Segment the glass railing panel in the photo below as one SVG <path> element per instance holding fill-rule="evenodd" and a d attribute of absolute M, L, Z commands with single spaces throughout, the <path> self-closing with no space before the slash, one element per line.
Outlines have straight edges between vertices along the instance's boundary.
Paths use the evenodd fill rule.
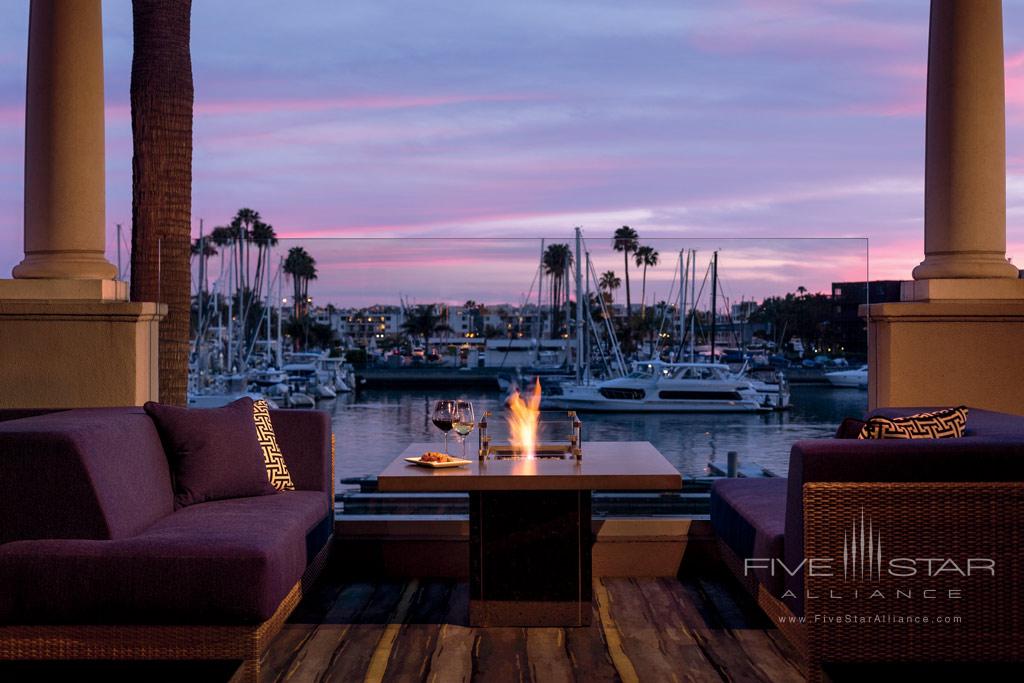
<path fill-rule="evenodd" d="M 578 251 L 574 234 L 542 239 L 279 239 L 273 244 L 221 236 L 202 257 L 194 255 L 192 389 L 194 396 L 232 395 L 246 390 L 267 395 L 284 407 L 317 407 L 331 413 L 338 441 L 336 475 L 347 483 L 375 475 L 412 442 L 444 443 L 430 416 L 436 399 L 471 399 L 478 419 L 489 411 L 497 433 L 504 430 L 509 392 L 518 387 L 529 397 L 539 377 L 546 409 L 580 411 L 585 454 L 587 440 L 650 440 L 686 477 L 699 478 L 726 467 L 726 453 L 736 451 L 746 472 L 759 467 L 784 477 L 793 441 L 830 435 L 843 417 L 864 413 L 867 393 L 856 370 L 866 363 L 866 331 L 857 307 L 869 301 L 898 297 L 898 285 L 868 282 L 866 239 L 723 239 L 643 238 L 641 255 L 616 251 L 609 231 L 583 230 Z M 778 394 L 780 376 L 789 406 L 775 411 Z M 581 292 L 590 304 L 577 310 L 577 260 Z M 477 434 L 467 439 L 467 455 L 477 453 Z M 449 452 L 461 456 L 463 445 L 451 437 Z M 849 372 L 835 387 L 829 373 Z"/>

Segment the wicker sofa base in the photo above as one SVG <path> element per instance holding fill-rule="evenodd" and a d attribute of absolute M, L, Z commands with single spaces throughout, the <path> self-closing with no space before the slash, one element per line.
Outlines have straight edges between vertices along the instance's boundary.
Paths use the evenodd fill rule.
<path fill-rule="evenodd" d="M 816 482 L 804 484 L 804 546 L 807 557 L 841 557 L 842 541 L 851 521 L 873 514 L 874 531 L 884 534 L 884 544 L 900 551 L 901 557 L 929 558 L 955 547 L 968 557 L 993 558 L 999 573 L 972 579 L 970 596 L 956 601 L 956 612 L 962 619 L 963 627 L 881 625 L 850 623 L 803 622 L 752 577 L 744 575 L 742 559 L 719 538 L 720 558 L 801 656 L 808 681 L 824 681 L 823 664 L 913 662 L 976 662 L 1003 663 L 1024 661 L 1020 576 L 1024 576 L 1019 540 L 1024 532 L 1024 482 L 910 482 L 888 483 Z M 832 577 L 805 577 L 806 590 L 820 596 L 849 592 L 851 587 L 839 571 Z M 941 600 L 917 600 L 891 610 L 923 614 L 935 621 L 944 608 Z M 891 596 L 907 582 L 880 572 L 863 585 Z M 961 587 L 956 574 L 949 572 L 944 576 L 919 583 L 940 592 Z M 822 615 L 841 616 L 842 608 L 827 602 L 820 605 Z"/>
<path fill-rule="evenodd" d="M 0 660 L 242 660 L 242 665 L 233 680 L 255 683 L 260 676 L 260 658 L 269 643 L 281 629 L 288 617 L 321 573 L 327 562 L 333 539 L 329 539 L 306 569 L 300 581 L 295 584 L 270 618 L 260 624 L 242 625 L 24 625 L 0 626 Z"/>

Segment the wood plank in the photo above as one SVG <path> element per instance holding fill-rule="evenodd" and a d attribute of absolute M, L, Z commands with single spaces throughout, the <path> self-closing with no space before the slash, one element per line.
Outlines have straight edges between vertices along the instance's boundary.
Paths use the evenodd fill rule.
<path fill-rule="evenodd" d="M 719 671 L 706 655 L 703 649 L 704 641 L 699 641 L 679 608 L 677 596 L 682 593 L 678 583 L 658 580 L 642 580 L 636 582 L 647 608 L 648 614 L 657 631 L 660 649 L 666 659 L 675 670 L 679 671 L 684 680 L 706 683 L 718 683 L 721 679 Z"/>
<path fill-rule="evenodd" d="M 599 615 L 596 608 L 592 608 L 595 612 L 590 627 L 570 628 L 565 630 L 566 636 L 566 650 L 572 665 L 572 669 L 576 680 L 588 683 L 622 683 L 608 650 L 608 645 L 604 638 Z"/>
<path fill-rule="evenodd" d="M 437 644 L 437 638 L 447 611 L 454 584 L 450 581 L 428 581 L 421 584 L 413 597 L 405 621 L 391 651 L 384 680 L 397 682 L 410 681 L 426 681 L 432 657 Z"/>
<path fill-rule="evenodd" d="M 375 593 L 375 585 L 368 583 L 354 583 L 346 585 L 338 594 L 335 602 L 325 614 L 314 631 L 304 642 L 279 680 L 288 681 L 316 680 L 327 671 L 350 626 L 369 604 Z"/>
<path fill-rule="evenodd" d="M 645 612 L 642 597 L 629 578 L 609 578 L 595 580 L 595 589 L 599 602 L 599 613 L 612 659 L 621 678 L 628 683 L 635 681 L 681 681 L 680 673 L 675 671 L 663 657 L 657 656 L 657 631 Z"/>
<path fill-rule="evenodd" d="M 384 632 L 389 620 L 395 612 L 405 592 L 406 584 L 393 582 L 382 582 L 377 584 L 369 602 L 356 616 L 341 637 L 341 641 L 332 654 L 322 680 L 349 683 L 362 679 L 368 670 L 376 646 Z M 302 680 L 320 680 L 315 678 Z"/>
<path fill-rule="evenodd" d="M 475 630 L 467 626 L 469 598 L 469 583 L 461 582 L 453 587 L 448 605 L 448 611 L 443 620 L 435 642 L 435 647 L 430 660 L 427 679 L 428 683 L 466 683 L 471 680 L 473 673 L 473 649 L 475 638 Z"/>
<path fill-rule="evenodd" d="M 308 640 L 314 633 L 326 614 L 335 603 L 344 586 L 339 583 L 322 580 L 316 583 L 308 594 L 302 600 L 265 652 L 261 662 L 260 680 L 268 683 L 282 680 L 291 663 Z"/>
<path fill-rule="evenodd" d="M 725 627 L 730 628 L 774 628 L 772 623 L 743 589 L 730 579 L 705 576 L 696 581 L 706 597 L 718 612 Z"/>
<path fill-rule="evenodd" d="M 761 671 L 765 678 L 775 683 L 802 683 L 805 679 L 798 665 L 784 657 L 768 634 L 763 629 L 736 629 L 731 632 L 737 642 L 757 669 Z"/>
<path fill-rule="evenodd" d="M 406 585 L 398 604 L 388 618 L 383 631 L 374 649 L 364 677 L 364 683 L 382 683 L 392 652 L 395 642 L 406 619 L 414 596 L 418 592 L 419 583 L 416 579 Z"/>
<path fill-rule="evenodd" d="M 575 680 L 572 669 L 572 663 L 566 650 L 566 636 L 565 629 L 540 627 L 526 629 L 526 652 L 532 679 L 538 683 L 571 683 Z"/>
<path fill-rule="evenodd" d="M 771 679 L 765 675 L 750 659 L 747 653 L 725 625 L 725 619 L 736 621 L 736 614 L 723 615 L 703 589 L 699 579 L 681 581 L 681 589 L 675 596 L 680 605 L 688 601 L 694 604 L 711 625 L 710 627 L 698 627 L 692 631 L 706 657 L 718 671 L 724 680 L 748 683 L 771 683 Z"/>
<path fill-rule="evenodd" d="M 526 633 L 524 628 L 510 627 L 476 628 L 472 651 L 473 673 L 471 680 L 475 683 L 533 683 L 526 656 Z"/>

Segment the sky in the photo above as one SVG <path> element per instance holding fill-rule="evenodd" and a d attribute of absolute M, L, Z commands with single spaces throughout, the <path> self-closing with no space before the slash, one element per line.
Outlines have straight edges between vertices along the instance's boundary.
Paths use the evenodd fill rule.
<path fill-rule="evenodd" d="M 257 209 L 283 239 L 281 248 L 302 244 L 317 260 L 321 276 L 309 289 L 319 302 L 346 304 L 433 300 L 513 301 L 528 296 L 539 249 L 539 237 L 570 243 L 574 225 L 582 226 L 597 269 L 624 268 L 608 239 L 616 227 L 627 223 L 662 252 L 662 264 L 650 271 L 647 296 L 667 297 L 679 249 L 698 248 L 702 274 L 712 250 L 722 248 L 722 277 L 735 298 L 756 298 L 801 287 L 826 292 L 833 280 L 864 279 L 870 257 L 870 278 L 906 279 L 923 256 L 923 172 L 928 3 L 923 0 L 883 0 L 553 1 L 408 3 L 387 0 L 298 2 L 199 0 L 193 3 L 192 50 L 195 87 L 193 231 L 226 223 L 242 205 Z M 0 31 L 0 272 L 4 277 L 21 258 L 25 71 L 28 1 L 9 2 Z M 131 3 L 110 0 L 104 4 L 108 252 L 115 259 L 114 225 L 131 223 L 131 134 L 130 125 Z M 1008 254 L 1024 260 L 1024 0 L 1004 2 L 1007 90 Z"/>

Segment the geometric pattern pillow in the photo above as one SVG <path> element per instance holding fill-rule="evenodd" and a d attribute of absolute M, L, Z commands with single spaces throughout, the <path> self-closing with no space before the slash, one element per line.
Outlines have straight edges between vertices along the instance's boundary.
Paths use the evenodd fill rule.
<path fill-rule="evenodd" d="M 860 439 L 921 439 L 954 438 L 962 437 L 965 432 L 968 410 L 965 406 L 895 418 L 873 417 L 868 420 L 857 437 Z"/>
<path fill-rule="evenodd" d="M 284 458 L 277 441 L 271 420 L 268 403 L 264 400 L 253 401 L 253 414 L 258 440 L 263 456 L 267 474 L 270 484 L 278 491 L 293 491 L 295 488 Z"/>

